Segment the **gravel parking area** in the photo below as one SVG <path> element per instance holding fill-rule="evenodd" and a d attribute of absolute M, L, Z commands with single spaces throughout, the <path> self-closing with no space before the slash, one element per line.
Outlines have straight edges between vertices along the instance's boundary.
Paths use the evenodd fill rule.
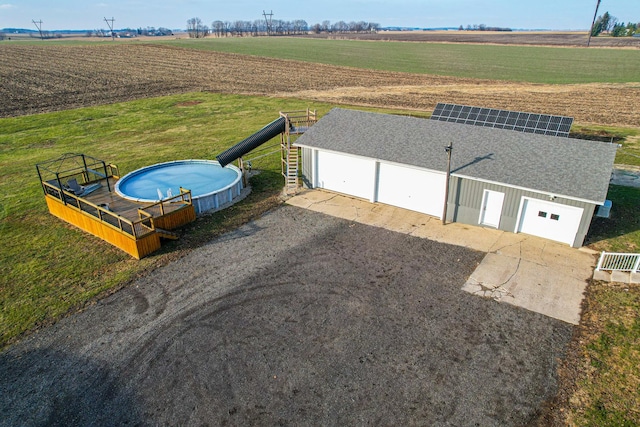
<path fill-rule="evenodd" d="M 485 254 L 332 217 L 285 205 L 153 272 L 114 295 L 80 313 L 44 329 L 0 354 L 0 425 L 334 425 L 525 425 L 536 419 L 543 402 L 554 395 L 556 366 L 571 336 L 571 325 L 519 308 L 474 296 L 460 289 Z"/>

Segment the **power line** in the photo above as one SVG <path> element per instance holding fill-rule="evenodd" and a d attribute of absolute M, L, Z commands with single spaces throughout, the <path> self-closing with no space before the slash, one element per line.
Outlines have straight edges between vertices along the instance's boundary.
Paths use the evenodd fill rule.
<path fill-rule="evenodd" d="M 587 46 L 588 47 L 590 46 L 590 42 L 593 32 L 597 14 L 601 1 L 602 0 L 597 0 L 596 10 L 595 11 L 593 19 L 591 28 L 589 34 Z"/>
<path fill-rule="evenodd" d="M 42 25 L 43 21 L 41 20 L 37 21 L 33 20 L 32 21 L 38 30 L 40 35 L 41 40 L 44 40 L 44 38 L 42 30 Z"/>
<path fill-rule="evenodd" d="M 113 29 L 113 24 L 115 20 L 113 17 L 111 19 L 107 19 L 105 16 L 104 20 L 107 24 L 109 28 L 111 33 L 112 39 L 113 41 L 115 38 L 115 33 Z"/>
<path fill-rule="evenodd" d="M 263 14 L 265 21 L 267 29 L 267 35 L 271 35 L 272 29 L 272 23 L 273 11 L 269 11 L 271 12 L 268 14 L 263 9 Z"/>

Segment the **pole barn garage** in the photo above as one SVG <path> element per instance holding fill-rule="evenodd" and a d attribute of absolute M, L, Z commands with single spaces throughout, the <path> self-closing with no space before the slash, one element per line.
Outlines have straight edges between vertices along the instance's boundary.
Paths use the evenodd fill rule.
<path fill-rule="evenodd" d="M 442 218 L 446 185 L 447 159 L 446 146 L 451 143 L 452 150 L 446 220 L 529 234 L 579 247 L 583 243 L 596 208 L 605 202 L 617 147 L 615 144 L 545 135 L 535 130 L 517 131 L 484 124 L 483 126 L 334 108 L 295 142 L 302 150 L 302 180 L 308 188 L 321 188 L 377 202 L 393 205 Z"/>

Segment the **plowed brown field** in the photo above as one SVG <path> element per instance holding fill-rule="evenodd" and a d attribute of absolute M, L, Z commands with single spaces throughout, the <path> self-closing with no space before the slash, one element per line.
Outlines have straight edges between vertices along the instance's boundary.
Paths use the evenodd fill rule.
<path fill-rule="evenodd" d="M 170 47 L 157 45 L 131 43 L 78 46 L 32 45 L 7 44 L 0 47 L 0 117 L 5 117 L 59 110 L 193 91 L 204 91 L 303 98 L 342 104 L 431 111 L 437 102 L 459 103 L 489 107 L 572 116 L 578 123 L 640 127 L 640 109 L 632 108 L 640 97 L 640 84 L 546 85 L 378 71 Z"/>

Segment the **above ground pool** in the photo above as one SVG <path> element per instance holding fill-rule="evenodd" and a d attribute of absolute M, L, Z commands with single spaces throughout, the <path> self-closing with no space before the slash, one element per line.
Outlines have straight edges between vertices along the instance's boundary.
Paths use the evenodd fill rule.
<path fill-rule="evenodd" d="M 242 190 L 241 170 L 231 164 L 223 168 L 217 161 L 201 160 L 183 160 L 156 164 L 136 170 L 124 176 L 116 183 L 115 188 L 116 193 L 126 199 L 138 202 L 155 202 L 180 194 L 180 187 L 191 190 L 193 203 L 197 214 L 216 209 L 230 202 L 239 195 Z"/>

